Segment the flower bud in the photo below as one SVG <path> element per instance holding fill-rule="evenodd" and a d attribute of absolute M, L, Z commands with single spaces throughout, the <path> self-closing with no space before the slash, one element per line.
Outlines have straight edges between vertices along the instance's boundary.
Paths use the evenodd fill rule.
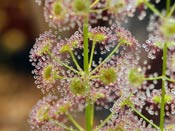
<path fill-rule="evenodd" d="M 100 71 L 100 79 L 104 84 L 108 84 L 112 83 L 116 81 L 116 77 L 117 77 L 115 69 L 112 67 L 108 68 L 102 68 Z"/>
<path fill-rule="evenodd" d="M 63 8 L 61 4 L 61 2 L 57 1 L 53 4 L 53 12 L 55 16 L 59 16 L 62 12 Z"/>
<path fill-rule="evenodd" d="M 48 65 L 43 69 L 42 74 L 43 78 L 46 82 L 51 83 L 56 79 L 57 75 L 56 76 L 56 71 L 54 71 L 53 66 L 54 65 Z"/>
<path fill-rule="evenodd" d="M 73 8 L 76 13 L 83 14 L 81 13 L 85 14 L 83 13 L 88 13 L 90 9 L 90 4 L 89 0 L 74 0 L 73 4 Z"/>
<path fill-rule="evenodd" d="M 137 69 L 133 68 L 135 69 L 131 69 L 128 74 L 128 79 L 131 85 L 132 83 L 132 85 L 137 87 L 141 86 L 144 80 L 144 75 L 139 71 L 141 70 Z"/>
<path fill-rule="evenodd" d="M 71 80 L 70 87 L 71 92 L 77 95 L 80 94 L 84 94 L 86 90 L 86 85 L 87 87 L 86 82 L 83 81 L 79 78 L 74 78 Z"/>

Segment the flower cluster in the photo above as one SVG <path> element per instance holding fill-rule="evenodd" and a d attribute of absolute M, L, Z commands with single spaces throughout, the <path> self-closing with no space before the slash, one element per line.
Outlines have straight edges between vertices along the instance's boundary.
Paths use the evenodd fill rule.
<path fill-rule="evenodd" d="M 144 0 L 44 0 L 43 3 L 44 14 L 46 22 L 48 22 L 50 26 L 55 28 L 59 30 L 60 31 L 70 30 L 72 28 L 81 27 L 83 24 L 86 15 L 87 16 L 89 17 L 89 24 L 93 25 L 97 25 L 97 24 L 102 26 L 105 23 L 110 25 L 114 23 L 113 21 L 118 21 L 124 20 L 126 16 L 130 16 L 130 17 L 134 16 L 135 9 L 136 10 L 138 10 L 140 15 L 139 14 L 139 19 L 143 19 L 145 17 L 146 13 L 145 11 Z M 41 0 L 36 0 L 36 1 L 40 6 L 42 2 Z"/>
<path fill-rule="evenodd" d="M 42 0 L 36 0 L 39 4 L 43 3 L 45 18 L 49 25 L 60 31 L 65 31 L 76 27 L 80 28 L 70 38 L 59 39 L 58 34 L 51 31 L 46 32 L 40 35 L 30 52 L 30 60 L 35 68 L 32 72 L 34 75 L 36 85 L 46 96 L 36 104 L 31 113 L 29 122 L 33 129 L 44 131 L 64 131 L 68 130 L 75 131 L 153 131 L 175 130 L 175 125 L 172 123 L 175 112 L 175 103 L 174 99 L 175 95 L 175 75 L 174 77 L 175 69 L 174 49 L 175 41 L 175 20 L 172 15 L 174 8 L 168 9 L 166 17 L 147 0 Z M 133 16 L 136 10 L 140 13 L 139 19 L 144 19 L 146 6 L 158 16 L 151 17 L 150 24 L 148 28 L 150 38 L 144 43 L 140 43 L 134 38 L 130 32 L 121 26 L 122 22 L 127 20 L 127 16 Z M 94 110 L 100 110 L 105 109 L 110 110 L 110 115 L 97 126 L 93 126 Z M 86 129 L 81 126 L 75 118 L 76 114 L 85 111 Z M 159 123 L 155 120 L 148 119 L 152 116 L 160 116 Z M 158 66 L 156 61 L 161 61 Z M 150 114 L 149 118 L 144 114 Z M 165 118 L 171 118 L 169 121 Z M 170 7 L 168 3 L 167 8 Z"/>

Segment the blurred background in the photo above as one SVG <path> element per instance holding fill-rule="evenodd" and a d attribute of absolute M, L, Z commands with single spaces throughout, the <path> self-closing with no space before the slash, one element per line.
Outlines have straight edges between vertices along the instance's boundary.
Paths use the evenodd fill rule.
<path fill-rule="evenodd" d="M 41 91 L 36 88 L 33 77 L 31 73 L 32 67 L 29 61 L 29 52 L 35 42 L 35 39 L 42 33 L 48 29 L 47 23 L 44 22 L 42 8 L 38 7 L 34 0 L 1 0 L 0 3 L 0 131 L 29 131 L 30 129 L 27 121 L 29 112 L 30 112 L 33 106 L 42 95 Z M 147 34 L 145 28 L 148 22 L 148 17 L 143 21 L 137 23 L 138 19 L 131 19 L 127 28 L 132 31 L 132 32 L 137 39 L 142 42 L 145 41 Z M 134 28 L 137 27 L 137 30 Z"/>
<path fill-rule="evenodd" d="M 42 9 L 37 6 L 33 0 L 1 0 L 0 3 L 0 131 L 29 131 L 30 129 L 28 123 L 27 124 L 28 115 L 32 107 L 41 96 L 41 92 L 35 87 L 33 77 L 31 73 L 32 67 L 29 61 L 29 52 L 33 45 L 37 36 L 41 33 L 47 30 L 47 25 L 44 20 L 42 13 Z"/>

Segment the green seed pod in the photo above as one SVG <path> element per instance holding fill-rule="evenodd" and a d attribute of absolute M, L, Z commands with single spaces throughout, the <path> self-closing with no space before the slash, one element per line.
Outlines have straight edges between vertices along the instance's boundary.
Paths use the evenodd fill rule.
<path fill-rule="evenodd" d="M 116 77 L 117 77 L 115 69 L 112 67 L 109 68 L 105 69 L 107 68 L 102 68 L 100 71 L 100 79 L 104 84 L 108 84 L 112 83 L 116 81 Z"/>
<path fill-rule="evenodd" d="M 53 5 L 53 12 L 55 16 L 59 16 L 62 12 L 63 8 L 61 2 L 60 1 L 56 1 Z"/>
<path fill-rule="evenodd" d="M 132 83 L 132 85 L 137 87 L 141 86 L 144 80 L 144 75 L 138 70 L 140 69 L 134 69 L 136 68 L 132 69 L 131 69 L 128 74 L 128 79 L 131 85 Z"/>
<path fill-rule="evenodd" d="M 86 90 L 86 86 L 87 86 L 86 82 L 83 81 L 79 78 L 74 78 L 71 80 L 70 87 L 71 92 L 77 95 L 82 94 L 84 94 Z"/>
<path fill-rule="evenodd" d="M 88 0 L 74 0 L 73 3 L 73 8 L 76 13 L 83 14 L 85 13 L 86 14 L 89 12 L 90 8 L 90 1 Z"/>
<path fill-rule="evenodd" d="M 44 68 L 42 72 L 42 76 L 45 82 L 50 83 L 54 82 L 58 77 L 57 73 L 54 69 L 53 65 L 49 64 L 51 65 L 48 65 Z"/>

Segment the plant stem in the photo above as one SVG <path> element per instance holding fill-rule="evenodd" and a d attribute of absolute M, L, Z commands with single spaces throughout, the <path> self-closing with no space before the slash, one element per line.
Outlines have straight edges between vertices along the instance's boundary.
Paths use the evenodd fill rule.
<path fill-rule="evenodd" d="M 167 77 L 166 78 L 167 81 L 175 83 L 175 80 L 173 79 L 171 79 Z"/>
<path fill-rule="evenodd" d="M 167 49 L 168 51 L 167 47 L 167 43 L 164 44 L 163 53 L 163 62 L 162 73 L 162 77 L 163 75 L 164 79 L 162 79 L 162 90 L 161 88 L 162 92 L 161 101 L 160 116 L 160 129 L 161 131 L 165 130 L 163 129 L 164 127 L 164 123 L 165 109 L 164 110 L 165 102 L 165 97 L 166 93 L 165 89 L 166 83 L 166 72 L 167 64 L 166 66 L 167 58 Z"/>
<path fill-rule="evenodd" d="M 70 54 L 76 66 L 79 71 L 83 71 L 82 70 L 77 61 L 72 51 L 69 51 Z"/>
<path fill-rule="evenodd" d="M 144 80 L 157 80 L 162 79 L 162 76 L 158 76 L 160 77 L 152 77 L 144 78 Z"/>
<path fill-rule="evenodd" d="M 83 49 L 84 53 L 84 69 L 85 73 L 89 74 L 88 73 L 89 71 L 88 62 L 88 15 L 86 16 L 85 17 L 83 28 L 83 32 L 84 38 L 83 36 L 84 42 L 83 40 L 84 44 L 84 51 Z"/>
<path fill-rule="evenodd" d="M 155 9 L 155 6 L 150 3 L 146 0 L 144 0 L 144 2 L 149 9 L 154 13 L 160 17 L 163 18 L 163 17 L 160 12 L 156 7 Z"/>
<path fill-rule="evenodd" d="M 129 106 L 132 110 L 146 121 L 151 124 L 151 125 L 157 129 L 159 129 L 159 127 L 147 118 L 134 107 L 135 106 L 130 105 Z"/>
<path fill-rule="evenodd" d="M 104 7 L 106 8 L 94 9 L 89 11 L 92 12 L 96 12 L 97 13 L 101 11 L 101 12 L 106 10 L 110 8 L 108 7 Z"/>
<path fill-rule="evenodd" d="M 66 114 L 68 118 L 74 125 L 78 130 L 83 131 L 85 130 L 77 123 L 77 121 L 68 113 L 66 113 Z"/>
<path fill-rule="evenodd" d="M 94 109 L 94 104 L 91 103 L 90 100 L 86 100 L 86 104 L 87 104 L 85 112 L 86 118 L 86 131 L 92 131 L 93 125 Z"/>
<path fill-rule="evenodd" d="M 91 52 L 89 65 L 89 70 L 91 67 L 91 66 L 93 59 L 94 53 L 96 42 L 97 41 L 93 41 L 92 46 Z"/>
<path fill-rule="evenodd" d="M 166 130 L 169 130 L 175 128 L 175 125 L 170 125 L 166 127 Z"/>
<path fill-rule="evenodd" d="M 90 79 L 99 78 L 100 78 L 100 75 L 92 75 L 90 78 Z"/>
<path fill-rule="evenodd" d="M 84 42 L 84 72 L 87 74 L 89 74 L 89 69 L 88 54 L 88 15 L 86 16 L 85 17 L 83 28 Z M 87 98 L 86 101 L 85 115 L 86 119 L 86 131 L 92 131 L 93 123 L 94 107 L 90 100 Z"/>
<path fill-rule="evenodd" d="M 175 10 L 175 3 L 174 3 L 169 12 L 167 16 L 167 17 L 171 17 L 171 16 Z"/>
<path fill-rule="evenodd" d="M 166 0 L 166 14 L 168 15 L 170 10 L 170 6 L 171 0 Z"/>
<path fill-rule="evenodd" d="M 99 129 L 103 127 L 112 117 L 114 113 L 113 112 L 100 124 L 95 130 L 95 131 L 99 131 Z"/>
<path fill-rule="evenodd" d="M 100 0 L 96 0 L 90 5 L 90 9 L 91 8 L 96 5 L 99 1 Z"/>
<path fill-rule="evenodd" d="M 48 55 L 52 58 L 57 62 L 68 69 L 69 69 L 75 73 L 79 74 L 80 72 L 76 70 L 70 66 L 66 64 L 60 60 L 55 57 L 55 56 L 50 53 L 52 52 L 47 51 Z"/>
<path fill-rule="evenodd" d="M 58 122 L 58 121 L 55 120 L 51 118 L 49 120 L 57 125 L 62 128 L 68 131 L 78 131 L 76 130 L 71 128 L 66 126 L 66 125 L 63 124 Z"/>

